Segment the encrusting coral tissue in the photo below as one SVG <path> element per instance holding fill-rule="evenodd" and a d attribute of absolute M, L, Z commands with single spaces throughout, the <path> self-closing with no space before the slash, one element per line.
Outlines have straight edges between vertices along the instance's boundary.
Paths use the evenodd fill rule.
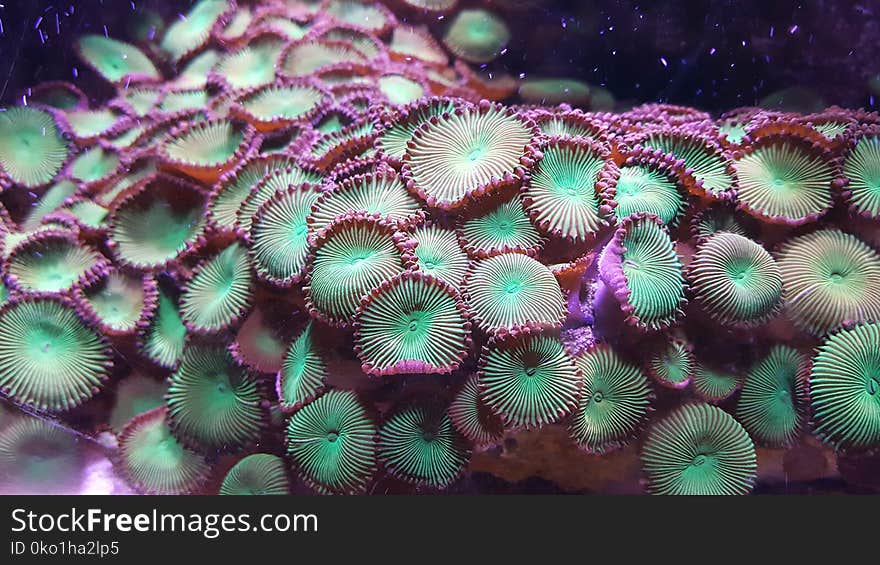
<path fill-rule="evenodd" d="M 136 492 L 159 494 L 254 494 L 460 491 L 473 459 L 504 451 L 518 435 L 559 430 L 573 452 L 599 459 L 630 450 L 639 460 L 640 491 L 661 494 L 746 494 L 758 486 L 765 450 L 811 446 L 856 465 L 880 446 L 880 115 L 835 107 L 810 115 L 746 107 L 715 117 L 693 108 L 655 102 L 608 113 L 607 94 L 570 79 L 525 80 L 478 72 L 501 54 L 512 36 L 502 14 L 453 0 L 269 0 L 199 0 L 178 20 L 151 20 L 152 33 L 125 37 L 88 34 L 75 41 L 77 55 L 109 99 L 88 96 L 71 83 L 50 81 L 30 88 L 20 104 L 0 111 L 0 272 L 0 489 L 4 492 L 77 492 L 86 481 L 81 444 L 86 437 L 110 453 L 111 472 Z"/>

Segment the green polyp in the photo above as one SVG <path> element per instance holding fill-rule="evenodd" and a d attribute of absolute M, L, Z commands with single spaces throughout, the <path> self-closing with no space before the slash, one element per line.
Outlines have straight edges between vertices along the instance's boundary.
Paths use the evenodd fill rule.
<path fill-rule="evenodd" d="M 195 442 L 206 449 L 233 451 L 247 447 L 257 441 L 262 429 L 264 415 L 261 405 L 262 396 L 257 380 L 243 368 L 236 364 L 224 346 L 194 345 L 185 348 L 179 367 L 171 378 L 165 402 L 171 427 L 177 435 Z"/>
<path fill-rule="evenodd" d="M 381 10 L 375 6 L 358 0 L 337 0 L 331 3 L 326 11 L 327 14 L 344 23 L 368 29 L 372 32 L 377 32 L 383 28 L 387 22 L 387 18 Z"/>
<path fill-rule="evenodd" d="M 223 24 L 222 30 L 220 35 L 225 40 L 235 39 L 239 38 L 246 32 L 253 21 L 254 15 L 250 8 L 243 7 L 236 10 L 231 18 Z"/>
<path fill-rule="evenodd" d="M 205 86 L 208 72 L 215 66 L 220 59 L 220 54 L 214 50 L 206 50 L 193 58 L 186 65 L 175 80 L 174 84 L 180 88 L 199 88 Z"/>
<path fill-rule="evenodd" d="M 235 220 L 242 229 L 250 230 L 252 226 L 252 218 L 262 205 L 266 203 L 280 192 L 287 191 L 292 186 L 321 183 L 322 177 L 317 173 L 292 165 L 286 168 L 274 168 L 266 173 L 272 173 L 264 177 L 262 181 L 255 184 L 256 192 L 235 206 Z M 318 198 L 315 192 L 309 192 L 308 187 L 304 186 L 297 191 L 300 197 Z M 232 207 L 233 202 L 229 201 L 226 206 Z"/>
<path fill-rule="evenodd" d="M 565 237 L 582 241 L 586 240 L 602 228 L 605 222 L 599 215 L 600 198 L 595 187 L 599 174 L 605 163 L 587 147 L 576 145 L 560 145 L 546 146 L 540 160 L 536 166 L 525 193 L 532 202 L 528 209 L 538 225 L 548 224 L 545 229 Z"/>
<path fill-rule="evenodd" d="M 663 360 L 667 367 L 667 377 L 671 382 L 676 383 L 684 381 L 689 376 L 686 367 L 678 360 L 667 357 Z"/>
<path fill-rule="evenodd" d="M 466 441 L 453 426 L 447 414 L 435 407 L 419 403 L 398 411 L 384 422 L 378 433 L 378 457 L 394 476 L 412 484 L 438 488 L 444 488 L 457 478 L 467 463 L 469 452 Z"/>
<path fill-rule="evenodd" d="M 652 135 L 644 142 L 649 146 L 659 148 L 665 153 L 670 153 L 677 159 L 683 160 L 688 168 L 692 170 L 692 176 L 697 180 L 702 182 L 702 188 L 708 192 L 716 195 L 729 194 L 734 188 L 734 179 L 727 169 L 727 162 L 720 152 L 706 145 L 699 139 L 682 138 L 675 135 Z"/>
<path fill-rule="evenodd" d="M 289 494 L 289 482 L 284 461 L 279 456 L 261 453 L 245 456 L 227 474 L 222 483 L 219 494 L 224 495 L 284 495 Z"/>
<path fill-rule="evenodd" d="M 210 471 L 210 467 L 204 457 L 183 447 L 172 434 L 166 422 L 165 409 L 155 409 L 132 420 L 125 428 L 120 436 L 120 448 L 121 465 L 125 470 L 127 478 L 139 489 L 151 494 L 188 494 L 200 486 Z"/>
<path fill-rule="evenodd" d="M 58 292 L 72 287 L 79 279 L 99 264 L 99 257 L 96 252 L 60 237 L 26 244 L 10 261 L 9 272 L 15 276 L 20 287 L 28 291 L 43 292 Z"/>
<path fill-rule="evenodd" d="M 695 225 L 696 229 L 696 237 L 699 239 L 704 239 L 713 234 L 719 232 L 728 232 L 743 236 L 748 237 L 749 231 L 739 220 L 735 214 L 733 208 L 722 206 L 708 208 L 703 212 L 699 214 L 698 220 Z"/>
<path fill-rule="evenodd" d="M 197 126 L 166 145 L 165 150 L 169 156 L 179 162 L 205 166 L 221 164 L 227 162 L 235 153 L 244 139 L 244 130 L 230 122 L 222 121 Z"/>
<path fill-rule="evenodd" d="M 546 135 L 552 137 L 575 137 L 594 138 L 594 133 L 591 129 L 574 119 L 570 119 L 551 114 L 550 115 L 538 117 L 536 121 L 541 131 Z"/>
<path fill-rule="evenodd" d="M 256 453 L 246 457 L 237 463 L 226 475 L 220 488 L 220 495 L 283 495 L 291 493 L 284 462 L 280 457 L 263 453 Z"/>
<path fill-rule="evenodd" d="M 116 125 L 119 119 L 119 115 L 110 109 L 104 109 L 100 110 L 77 110 L 66 113 L 67 120 L 73 132 L 77 137 L 84 138 L 90 138 L 97 137 L 107 132 Z"/>
<path fill-rule="evenodd" d="M 738 193 L 740 200 L 748 209 L 761 216 L 802 221 L 810 215 L 819 215 L 832 204 L 831 184 L 835 175 L 833 164 L 821 155 L 815 155 L 798 143 L 784 139 L 758 146 L 749 154 L 736 161 L 735 165 L 740 183 Z"/>
<path fill-rule="evenodd" d="M 728 122 L 719 126 L 719 132 L 726 137 L 726 138 L 730 143 L 737 144 L 741 142 L 746 133 L 745 125 L 734 122 Z"/>
<path fill-rule="evenodd" d="M 201 229 L 203 218 L 201 206 L 196 204 L 187 206 L 183 198 L 186 194 L 182 189 L 176 192 L 177 196 L 162 193 L 159 189 L 165 187 L 156 187 L 150 194 L 145 192 L 138 195 L 135 200 L 124 204 L 117 210 L 111 237 L 117 242 L 119 254 L 124 260 L 137 265 L 160 265 L 174 258 L 183 251 Z M 143 200 L 149 200 L 145 205 L 141 204 Z M 181 198 L 180 203 L 175 200 Z"/>
<path fill-rule="evenodd" d="M 161 91 L 157 89 L 138 88 L 125 91 L 122 97 L 139 118 L 147 115 L 161 97 Z"/>
<path fill-rule="evenodd" d="M 99 228 L 104 226 L 108 213 L 107 209 L 90 200 L 84 200 L 75 203 L 66 208 L 81 224 L 93 228 Z"/>
<path fill-rule="evenodd" d="M 788 345 L 777 345 L 751 368 L 744 381 L 736 414 L 737 418 L 756 441 L 775 446 L 787 446 L 797 438 L 805 415 L 806 385 L 804 372 L 809 363 L 808 358 Z"/>
<path fill-rule="evenodd" d="M 102 179 L 114 171 L 119 164 L 120 160 L 117 153 L 97 147 L 86 150 L 72 162 L 71 173 L 73 177 L 84 182 L 91 182 Z"/>
<path fill-rule="evenodd" d="M 137 125 L 128 129 L 122 133 L 108 138 L 107 139 L 111 146 L 118 149 L 124 149 L 132 146 L 146 131 L 146 126 L 142 125 Z"/>
<path fill-rule="evenodd" d="M 548 268 L 531 257 L 518 253 L 504 253 L 476 262 L 469 278 L 469 306 L 479 326 L 487 331 L 494 331 L 500 328 L 513 328 L 530 323 L 546 326 L 553 326 L 561 315 L 562 305 L 562 295 L 559 285 Z"/>
<path fill-rule="evenodd" d="M 490 186 L 498 182 L 507 173 L 512 174 L 516 172 L 525 148 L 532 140 L 532 132 L 522 120 L 494 106 L 485 111 L 474 109 L 444 115 L 428 124 L 422 132 L 411 140 L 407 150 L 409 168 L 414 183 L 426 197 L 436 199 L 438 207 L 447 208 L 462 204 L 472 192 L 482 186 Z"/>
<path fill-rule="evenodd" d="M 880 258 L 874 249 L 854 235 L 835 229 L 823 229 L 792 239 L 780 248 L 778 262 L 782 278 L 787 311 L 797 326 L 815 335 L 822 335 L 835 329 L 845 322 L 854 322 L 877 319 L 880 313 Z"/>
<path fill-rule="evenodd" d="M 292 20 L 284 17 L 269 17 L 263 19 L 261 23 L 270 26 L 273 30 L 277 30 L 281 32 L 291 40 L 296 40 L 304 37 L 309 28 L 308 26 L 304 27 Z"/>
<path fill-rule="evenodd" d="M 212 220 L 222 227 L 231 228 L 235 223 L 239 210 L 243 208 L 250 193 L 267 174 L 273 171 L 282 170 L 294 165 L 294 160 L 286 156 L 275 156 L 265 160 L 261 159 L 249 161 L 239 170 L 235 174 L 234 179 L 217 193 L 210 205 Z M 249 206 L 246 212 L 252 215 L 257 211 L 258 206 L 266 202 L 273 194 L 268 194 L 254 206 Z"/>
<path fill-rule="evenodd" d="M 849 201 L 856 210 L 872 217 L 880 216 L 880 137 L 875 136 L 861 138 L 845 159 L 843 167 L 844 174 L 849 180 L 848 190 L 852 192 Z"/>
<path fill-rule="evenodd" d="M 383 175 L 376 172 L 343 183 L 325 195 L 309 218 L 309 222 L 316 231 L 328 226 L 337 216 L 353 213 L 366 212 L 394 222 L 408 222 L 418 218 L 422 210 L 420 203 L 413 198 L 397 175 Z"/>
<path fill-rule="evenodd" d="M 421 322 L 426 315 L 425 312 L 414 311 L 410 313 L 410 320 L 408 326 L 409 332 L 415 332 L 419 330 L 422 326 Z"/>
<path fill-rule="evenodd" d="M 0 385 L 9 399 L 36 410 L 58 412 L 69 410 L 88 400 L 103 387 L 103 380 L 112 361 L 102 338 L 83 322 L 72 307 L 55 299 L 23 300 L 7 306 L 0 314 L 0 341 L 3 345 L 3 361 L 0 365 Z"/>
<path fill-rule="evenodd" d="M 503 20 L 490 11 L 476 9 L 466 9 L 459 12 L 447 30 L 443 38 L 444 44 L 457 56 L 467 61 L 477 63 L 486 63 L 496 58 L 510 39 L 510 32 Z"/>
<path fill-rule="evenodd" d="M 432 225 L 416 229 L 413 235 L 418 242 L 415 252 L 420 266 L 422 270 L 448 283 L 456 289 L 467 270 L 469 263 L 468 257 L 461 248 L 454 231 L 443 229 Z"/>
<path fill-rule="evenodd" d="M 689 270 L 694 293 L 705 311 L 714 319 L 723 324 L 752 324 L 761 322 L 774 312 L 782 296 L 782 281 L 779 267 L 769 253 L 757 243 L 743 236 L 731 233 L 719 232 L 712 236 L 698 250 L 694 257 Z"/>
<path fill-rule="evenodd" d="M 356 63 L 366 61 L 365 57 L 353 47 L 342 44 L 331 45 L 314 41 L 309 41 L 296 45 L 288 51 L 286 57 L 281 64 L 281 70 L 288 75 L 300 77 L 312 75 L 321 68 L 347 62 Z"/>
<path fill-rule="evenodd" d="M 181 297 L 181 315 L 185 321 L 201 331 L 212 332 L 219 331 L 240 316 L 250 303 L 251 297 L 252 277 L 246 251 L 240 244 L 234 243 L 223 250 L 217 255 L 203 263 L 196 274 L 187 284 Z"/>
<path fill-rule="evenodd" d="M 846 132 L 849 126 L 849 124 L 845 122 L 840 122 L 830 121 L 814 126 L 814 129 L 829 139 L 832 139 Z"/>
<path fill-rule="evenodd" d="M 728 371 L 711 368 L 701 365 L 699 365 L 695 371 L 693 381 L 693 385 L 698 394 L 708 401 L 715 402 L 719 402 L 731 396 L 738 389 L 740 382 L 740 377 Z"/>
<path fill-rule="evenodd" d="M 77 190 L 77 186 L 74 182 L 67 180 L 62 180 L 49 187 L 37 203 L 31 207 L 26 219 L 22 221 L 21 226 L 23 231 L 31 231 L 37 229 L 45 216 L 54 211 L 62 205 L 66 199 L 74 194 Z"/>
<path fill-rule="evenodd" d="M 44 111 L 27 107 L 12 107 L 0 113 L 0 166 L 15 181 L 32 188 L 50 182 L 61 168 L 67 156 L 68 150 L 66 143 L 61 138 L 52 116 Z"/>
<path fill-rule="evenodd" d="M 362 296 L 381 282 L 390 278 L 403 270 L 402 258 L 392 233 L 376 224 L 370 223 L 341 227 L 329 235 L 315 250 L 311 277 L 310 294 L 313 304 L 318 310 L 334 320 L 345 321 L 353 317 Z"/>
<path fill-rule="evenodd" d="M 76 451 L 75 439 L 70 437 L 66 445 L 58 441 L 40 438 L 33 438 L 28 444 L 23 446 L 18 458 L 18 464 L 29 479 L 39 484 L 45 484 L 55 480 L 63 480 L 65 473 L 77 472 L 77 469 L 64 469 L 58 460 L 59 451 Z M 72 457 L 74 463 L 76 458 Z"/>
<path fill-rule="evenodd" d="M 687 348 L 685 344 L 676 340 L 671 340 L 664 345 L 662 349 L 650 358 L 648 365 L 654 378 L 662 384 L 678 388 L 685 385 L 689 382 L 694 366 L 693 356 Z"/>
<path fill-rule="evenodd" d="M 429 121 L 432 116 L 438 116 L 454 110 L 455 101 L 432 101 L 423 105 L 419 105 L 408 113 L 405 119 L 401 119 L 390 127 L 382 131 L 380 137 L 383 153 L 398 159 L 403 157 L 407 147 L 407 143 L 411 140 L 415 131 L 420 125 Z"/>
<path fill-rule="evenodd" d="M 751 282 L 751 278 L 754 273 L 753 264 L 745 261 L 733 261 L 726 267 L 731 280 L 738 284 L 749 285 Z"/>
<path fill-rule="evenodd" d="M 124 331 L 134 329 L 144 309 L 144 296 L 143 283 L 139 278 L 129 277 L 117 273 L 113 273 L 105 278 L 100 284 L 86 291 L 86 298 L 100 318 L 102 323 L 116 330 Z"/>
<path fill-rule="evenodd" d="M 196 110 L 206 108 L 209 99 L 208 94 L 204 89 L 197 89 L 185 91 L 166 93 L 157 109 L 162 112 L 178 112 L 186 110 Z"/>
<path fill-rule="evenodd" d="M 296 466 L 301 477 L 318 490 L 325 493 L 352 494 L 363 493 L 376 469 L 376 460 L 374 438 L 376 431 L 375 425 L 355 394 L 350 391 L 331 390 L 305 406 L 291 416 L 286 432 L 288 455 Z"/>
<path fill-rule="evenodd" d="M 282 407 L 289 409 L 298 406 L 316 394 L 324 385 L 324 380 L 327 375 L 324 361 L 314 342 L 312 334 L 312 322 L 310 322 L 293 342 L 285 355 L 282 367 L 278 374 L 277 389 Z"/>
<path fill-rule="evenodd" d="M 649 219 L 641 219 L 634 221 L 628 234 L 622 239 L 621 244 L 626 251 L 621 255 L 621 266 L 626 279 L 626 286 L 630 291 L 629 302 L 634 308 L 633 315 L 641 322 L 649 327 L 656 328 L 667 326 L 676 318 L 681 304 L 684 298 L 684 280 L 681 273 L 682 267 L 677 255 L 672 241 L 660 225 Z"/>
<path fill-rule="evenodd" d="M 313 143 L 310 149 L 312 156 L 319 160 L 333 154 L 334 150 L 344 146 L 348 143 L 354 143 L 359 144 L 364 143 L 364 139 L 372 134 L 375 126 L 372 121 L 367 120 L 354 125 L 336 134 L 319 137 L 317 141 Z M 360 156 L 367 156 L 369 149 L 368 147 Z"/>
<path fill-rule="evenodd" d="M 142 218 L 144 225 L 153 226 L 156 237 L 154 241 L 157 248 L 165 251 L 169 255 L 182 249 L 191 235 L 192 216 L 176 216 L 169 214 L 169 210 L 160 203 L 149 208 Z"/>
<path fill-rule="evenodd" d="M 561 342 L 549 335 L 536 334 L 511 345 L 487 348 L 480 360 L 479 382 L 482 392 L 482 399 L 491 410 L 503 418 L 511 426 L 535 427 L 557 421 L 574 408 L 577 389 L 580 385 L 578 372 L 573 359 L 564 351 Z"/>
<path fill-rule="evenodd" d="M 569 424 L 569 434 L 582 449 L 592 453 L 604 453 L 625 444 L 633 435 L 647 414 L 651 396 L 651 389 L 647 379 L 637 367 L 625 361 L 608 346 L 603 346 L 576 358 L 577 364 L 582 373 L 584 381 L 577 409 Z"/>
<path fill-rule="evenodd" d="M 396 55 L 405 57 L 409 59 L 415 59 L 444 66 L 448 61 L 446 54 L 433 43 L 433 39 L 424 28 L 398 26 L 394 30 L 389 47 L 390 51 Z"/>
<path fill-rule="evenodd" d="M 207 39 L 214 24 L 220 16 L 228 10 L 230 4 L 225 0 L 201 0 L 189 10 L 185 18 L 179 19 L 169 26 L 161 42 L 161 47 L 176 61 L 198 47 Z"/>
<path fill-rule="evenodd" d="M 652 429 L 642 448 L 641 458 L 649 492 L 654 494 L 677 495 L 727 495 L 746 494 L 753 488 L 756 477 L 756 454 L 754 445 L 748 434 L 736 420 L 719 408 L 703 404 L 687 404 L 658 422 Z"/>
<path fill-rule="evenodd" d="M 388 99 L 391 103 L 400 105 L 410 103 L 424 96 L 425 92 L 421 84 L 402 75 L 385 75 L 378 80 L 379 87 L 381 91 Z"/>
<path fill-rule="evenodd" d="M 83 58 L 105 78 L 111 82 L 118 82 L 133 75 L 139 78 L 157 79 L 161 76 L 151 61 L 136 47 L 127 43 L 99 35 L 87 35 L 80 38 L 78 45 Z"/>
<path fill-rule="evenodd" d="M 285 283 L 298 279 L 306 263 L 309 230 L 306 219 L 311 212 L 311 208 L 321 194 L 308 185 L 296 190 L 288 190 L 262 208 L 262 213 L 256 224 L 252 226 L 252 241 L 251 251 L 257 271 L 274 280 Z"/>
<path fill-rule="evenodd" d="M 337 113 L 331 113 L 317 124 L 315 129 L 324 134 L 334 133 L 342 130 L 347 125 L 343 122 L 343 118 Z"/>
<path fill-rule="evenodd" d="M 25 336 L 25 341 L 30 344 L 30 357 L 45 365 L 51 366 L 56 359 L 63 358 L 69 351 L 67 345 L 64 340 L 64 334 L 63 329 L 53 324 L 41 324 L 32 328 Z"/>
<path fill-rule="evenodd" d="M 675 224 L 681 211 L 684 209 L 685 203 L 675 183 L 663 172 L 639 165 L 622 167 L 616 187 L 616 200 L 618 205 L 615 209 L 615 213 L 618 219 L 622 220 L 635 213 L 644 212 L 650 213 L 659 217 L 664 225 L 670 225 Z"/>
<path fill-rule="evenodd" d="M 253 88 L 271 83 L 275 77 L 275 64 L 283 46 L 281 42 L 269 40 L 265 40 L 252 43 L 238 51 L 226 56 L 217 66 L 215 70 L 224 77 L 233 88 L 238 89 Z"/>
<path fill-rule="evenodd" d="M 163 367 L 173 367 L 181 357 L 186 336 L 186 328 L 183 323 L 176 303 L 169 294 L 160 288 L 158 296 L 157 309 L 145 339 L 144 348 L 148 357 Z"/>
<path fill-rule="evenodd" d="M 352 256 L 350 259 L 350 265 L 357 269 L 361 269 L 362 263 L 372 255 L 369 251 L 362 251 L 357 254 Z"/>
<path fill-rule="evenodd" d="M 537 79 L 531 78 L 523 81 L 519 89 L 519 95 L 524 101 L 533 103 L 546 105 L 563 103 L 580 104 L 589 103 L 593 88 L 584 82 L 572 79 L 558 78 Z"/>
<path fill-rule="evenodd" d="M 396 371 L 397 364 L 415 361 L 429 368 L 426 372 L 447 373 L 457 367 L 465 354 L 467 345 L 467 333 L 463 328 L 466 322 L 458 307 L 456 295 L 444 287 L 422 279 L 397 278 L 393 280 L 390 288 L 378 293 L 362 306 L 358 318 L 358 328 L 355 335 L 355 345 L 360 359 L 370 367 L 369 372 Z"/>
<path fill-rule="evenodd" d="M 281 118 L 290 120 L 298 118 L 306 114 L 315 108 L 321 100 L 323 96 L 321 92 L 310 87 L 280 86 L 276 86 L 263 90 L 243 101 L 243 107 L 260 120 L 269 120 L 277 118 Z"/>
<path fill-rule="evenodd" d="M 169 468 L 173 468 L 177 462 L 184 454 L 184 449 L 169 432 L 164 430 L 155 429 L 150 434 L 146 441 L 146 445 L 142 447 L 142 453 L 147 457 L 157 462 L 160 467 Z"/>
<path fill-rule="evenodd" d="M 514 198 L 501 204 L 487 213 L 464 221 L 460 228 L 461 233 L 469 246 L 479 253 L 495 254 L 512 249 L 530 250 L 539 247 L 542 243 L 542 239 L 523 210 L 520 199 Z"/>
<path fill-rule="evenodd" d="M 809 383 L 809 393 L 814 430 L 819 438 L 838 449 L 861 450 L 869 449 L 880 441 L 880 352 L 877 346 L 880 335 L 880 326 L 876 323 L 865 323 L 831 334 L 819 348 L 813 360 Z"/>

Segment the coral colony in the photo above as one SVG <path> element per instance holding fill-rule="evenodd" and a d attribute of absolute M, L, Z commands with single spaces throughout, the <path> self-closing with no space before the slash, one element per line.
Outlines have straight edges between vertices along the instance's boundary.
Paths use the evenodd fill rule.
<path fill-rule="evenodd" d="M 458 7 L 456 0 L 397 0 L 393 2 L 200 0 L 180 19 L 144 22 L 152 30 L 125 42 L 95 33 L 77 39 L 78 56 L 116 95 L 102 104 L 67 82 L 34 85 L 24 103 L 0 113 L 3 302 L 0 319 L 0 463 L 5 491 L 45 492 L 80 471 L 82 454 L 66 427 L 86 436 L 111 436 L 114 472 L 136 491 L 146 493 L 283 494 L 297 488 L 344 494 L 376 492 L 377 480 L 414 493 L 448 489 L 465 473 L 471 457 L 524 430 L 556 426 L 575 446 L 600 458 L 631 443 L 638 447 L 644 491 L 659 494 L 745 494 L 755 488 L 759 447 L 787 448 L 812 436 L 842 457 L 870 453 L 880 441 L 880 115 L 833 107 L 812 116 L 741 107 L 716 118 L 693 108 L 654 103 L 619 113 L 593 111 L 590 87 L 572 80 L 486 79 L 478 70 L 502 52 L 511 35 L 498 13 Z M 444 15 L 443 33 L 435 37 L 421 23 Z M 523 105 L 501 105 L 518 89 Z"/>

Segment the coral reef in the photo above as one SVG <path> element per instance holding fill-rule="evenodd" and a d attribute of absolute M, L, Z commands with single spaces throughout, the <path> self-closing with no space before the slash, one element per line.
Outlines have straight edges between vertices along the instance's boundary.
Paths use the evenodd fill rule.
<path fill-rule="evenodd" d="M 163 494 L 254 494 L 466 491 L 470 472 L 517 460 L 516 442 L 619 466 L 631 485 L 614 488 L 662 494 L 746 494 L 759 482 L 765 461 L 840 457 L 854 477 L 880 446 L 880 130 L 878 114 L 833 107 L 807 115 L 742 107 L 715 118 L 695 108 L 655 103 L 611 111 L 600 90 L 569 80 L 486 76 L 476 69 L 500 57 L 511 37 L 501 10 L 462 8 L 453 0 L 198 1 L 185 17 L 128 39 L 86 34 L 75 45 L 98 94 L 90 98 L 76 85 L 52 81 L 31 88 L 25 103 L 0 112 L 0 492 L 54 487 L 81 456 L 78 442 L 98 438 L 110 446 L 115 471 L 135 492 Z M 609 483 L 608 479 L 574 480 L 548 465 L 545 471 L 570 485 Z"/>

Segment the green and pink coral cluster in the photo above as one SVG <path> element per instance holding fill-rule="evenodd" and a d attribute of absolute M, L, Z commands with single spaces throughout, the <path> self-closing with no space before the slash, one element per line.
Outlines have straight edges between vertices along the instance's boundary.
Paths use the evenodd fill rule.
<path fill-rule="evenodd" d="M 456 489 L 472 458 L 497 450 L 518 434 L 555 426 L 578 448 L 597 457 L 635 446 L 640 455 L 644 492 L 661 494 L 746 494 L 757 485 L 760 449 L 785 449 L 815 438 L 843 456 L 868 456 L 880 446 L 880 115 L 834 108 L 809 116 L 743 107 L 716 118 L 693 108 L 660 103 L 598 112 L 586 84 L 483 76 L 480 67 L 500 57 L 511 37 L 502 13 L 439 0 L 197 1 L 183 17 L 131 41 L 87 34 L 76 43 L 78 55 L 112 98 L 89 98 L 71 83 L 46 83 L 29 102 L 0 112 L 0 193 L 2 301 L 0 322 L 0 491 L 44 490 L 70 480 L 80 452 L 60 429 L 73 428 L 83 437 L 109 436 L 116 473 L 137 492 L 247 494 L 408 492 Z"/>

